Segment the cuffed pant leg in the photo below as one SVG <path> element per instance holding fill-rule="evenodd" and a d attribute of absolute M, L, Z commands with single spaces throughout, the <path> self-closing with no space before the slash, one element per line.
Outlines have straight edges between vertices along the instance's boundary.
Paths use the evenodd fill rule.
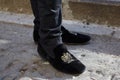
<path fill-rule="evenodd" d="M 39 34 L 40 38 L 39 42 L 40 44 L 48 54 L 49 56 L 54 57 L 54 53 L 53 50 L 57 45 L 62 44 L 61 33 L 61 24 L 62 20 L 61 11 L 61 0 L 36 0 L 37 4 L 37 7 L 35 11 L 33 9 L 34 14 L 35 14 L 39 15 L 35 17 L 38 17 L 40 22 L 39 27 Z M 35 12 L 38 10 L 38 13 Z M 33 1 L 31 0 L 31 2 L 35 2 Z"/>
<path fill-rule="evenodd" d="M 34 21 L 34 28 L 36 31 L 39 30 L 40 25 L 39 12 L 38 8 L 38 4 L 37 0 L 30 0 L 32 10 L 35 18 Z"/>

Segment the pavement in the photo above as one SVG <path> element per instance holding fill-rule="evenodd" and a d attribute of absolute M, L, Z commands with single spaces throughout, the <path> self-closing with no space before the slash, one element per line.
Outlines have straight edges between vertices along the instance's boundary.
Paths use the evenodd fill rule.
<path fill-rule="evenodd" d="M 91 36 L 91 41 L 85 44 L 77 45 L 68 45 L 66 44 L 70 52 L 72 52 L 74 56 L 75 56 L 82 62 L 86 65 L 86 69 L 84 73 L 78 76 L 73 75 L 65 74 L 56 70 L 46 61 L 42 60 L 40 56 L 38 54 L 36 49 L 38 45 L 35 45 L 33 40 L 32 37 L 32 33 L 33 29 L 32 24 L 27 25 L 23 19 L 23 22 L 21 18 L 15 20 L 13 17 L 8 19 L 4 16 L 6 15 L 2 16 L 4 14 L 1 13 L 0 12 L 0 17 L 4 18 L 0 20 L 0 80 L 120 80 L 120 33 L 119 35 L 120 29 L 117 27 L 106 27 L 106 25 L 89 24 L 89 25 L 84 24 L 71 21 L 63 21 L 63 23 L 66 27 L 68 29 L 72 31 L 81 32 L 85 34 L 87 34 Z M 12 15 L 8 17 L 14 16 L 15 19 L 15 15 L 11 14 L 9 15 Z M 14 20 L 9 21 L 9 19 L 12 19 Z M 24 19 L 26 16 L 23 17 L 23 14 L 22 17 Z M 28 18 L 31 20 L 34 18 Z M 70 26 L 74 26 L 75 27 L 70 27 Z M 19 22 L 21 23 L 17 23 L 17 21 Z M 101 28 L 99 27 L 102 26 Z"/>

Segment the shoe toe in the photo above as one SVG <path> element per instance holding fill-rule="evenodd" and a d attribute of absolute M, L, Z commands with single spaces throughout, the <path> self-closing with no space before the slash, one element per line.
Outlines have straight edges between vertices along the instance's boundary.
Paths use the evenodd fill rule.
<path fill-rule="evenodd" d="M 77 33 L 76 38 L 76 42 L 81 42 L 82 43 L 90 41 L 91 37 L 87 35 Z"/>
<path fill-rule="evenodd" d="M 77 61 L 72 62 L 68 64 L 69 63 L 63 63 L 62 61 L 62 63 L 55 60 L 50 61 L 51 60 L 49 60 L 51 64 L 53 67 L 62 72 L 69 74 L 77 75 L 81 74 L 85 71 L 85 67 L 81 62 Z"/>
<path fill-rule="evenodd" d="M 65 46 L 63 45 L 59 45 L 59 46 L 55 48 L 54 53 L 55 51 L 55 59 L 50 58 L 49 60 L 53 67 L 57 68 L 56 69 L 65 73 L 72 74 L 80 74 L 84 72 L 85 68 L 85 66 L 75 57 L 68 51 L 67 50 Z"/>
<path fill-rule="evenodd" d="M 84 65 L 79 61 L 75 61 L 70 64 L 71 71 L 72 69 L 71 73 L 74 74 L 80 74 L 84 72 L 85 70 L 85 65 Z"/>

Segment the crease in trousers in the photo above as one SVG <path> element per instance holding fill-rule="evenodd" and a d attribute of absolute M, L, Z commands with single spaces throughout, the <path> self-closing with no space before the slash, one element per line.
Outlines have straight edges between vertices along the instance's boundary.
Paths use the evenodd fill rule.
<path fill-rule="evenodd" d="M 57 46 L 61 44 L 63 44 L 61 36 L 62 33 L 61 32 L 62 15 L 61 11 L 62 7 L 62 1 L 60 0 L 30 0 L 32 9 L 33 11 L 34 17 L 35 15 L 34 24 L 34 29 L 38 30 L 40 38 L 39 41 L 40 44 L 43 48 L 48 54 L 50 56 L 54 58 L 54 54 L 53 49 Z"/>

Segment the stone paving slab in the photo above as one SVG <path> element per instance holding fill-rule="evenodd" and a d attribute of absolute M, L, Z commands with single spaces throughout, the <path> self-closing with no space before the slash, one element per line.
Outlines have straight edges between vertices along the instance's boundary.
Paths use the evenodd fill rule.
<path fill-rule="evenodd" d="M 120 80 L 120 39 L 109 36 L 104 36 L 106 35 L 101 36 L 93 34 L 89 34 L 92 38 L 92 40 L 88 43 L 85 45 L 67 45 L 68 48 L 73 54 L 74 55 L 85 64 L 87 68 L 85 72 L 82 74 L 78 76 L 75 76 L 62 73 L 56 70 L 47 62 L 42 60 L 38 55 L 36 50 L 37 46 L 34 43 L 32 39 L 32 32 L 33 28 L 29 26 L 0 22 L 0 80 Z M 72 24 L 66 24 L 66 26 L 70 26 Z"/>
<path fill-rule="evenodd" d="M 109 36 L 115 38 L 119 38 L 120 40 L 120 27 L 118 26 L 103 25 L 96 24 L 85 22 L 87 21 L 80 22 L 82 21 L 75 21 L 71 20 L 73 21 L 69 20 L 63 20 L 63 26 L 64 24 L 66 28 L 73 31 L 78 32 L 80 32 L 88 34 L 94 34 L 102 36 Z M 23 14 L 19 14 L 7 12 L 0 11 L 0 22 L 15 23 L 17 24 L 28 25 L 30 26 L 33 25 L 33 19 L 34 19 L 33 15 Z"/>

